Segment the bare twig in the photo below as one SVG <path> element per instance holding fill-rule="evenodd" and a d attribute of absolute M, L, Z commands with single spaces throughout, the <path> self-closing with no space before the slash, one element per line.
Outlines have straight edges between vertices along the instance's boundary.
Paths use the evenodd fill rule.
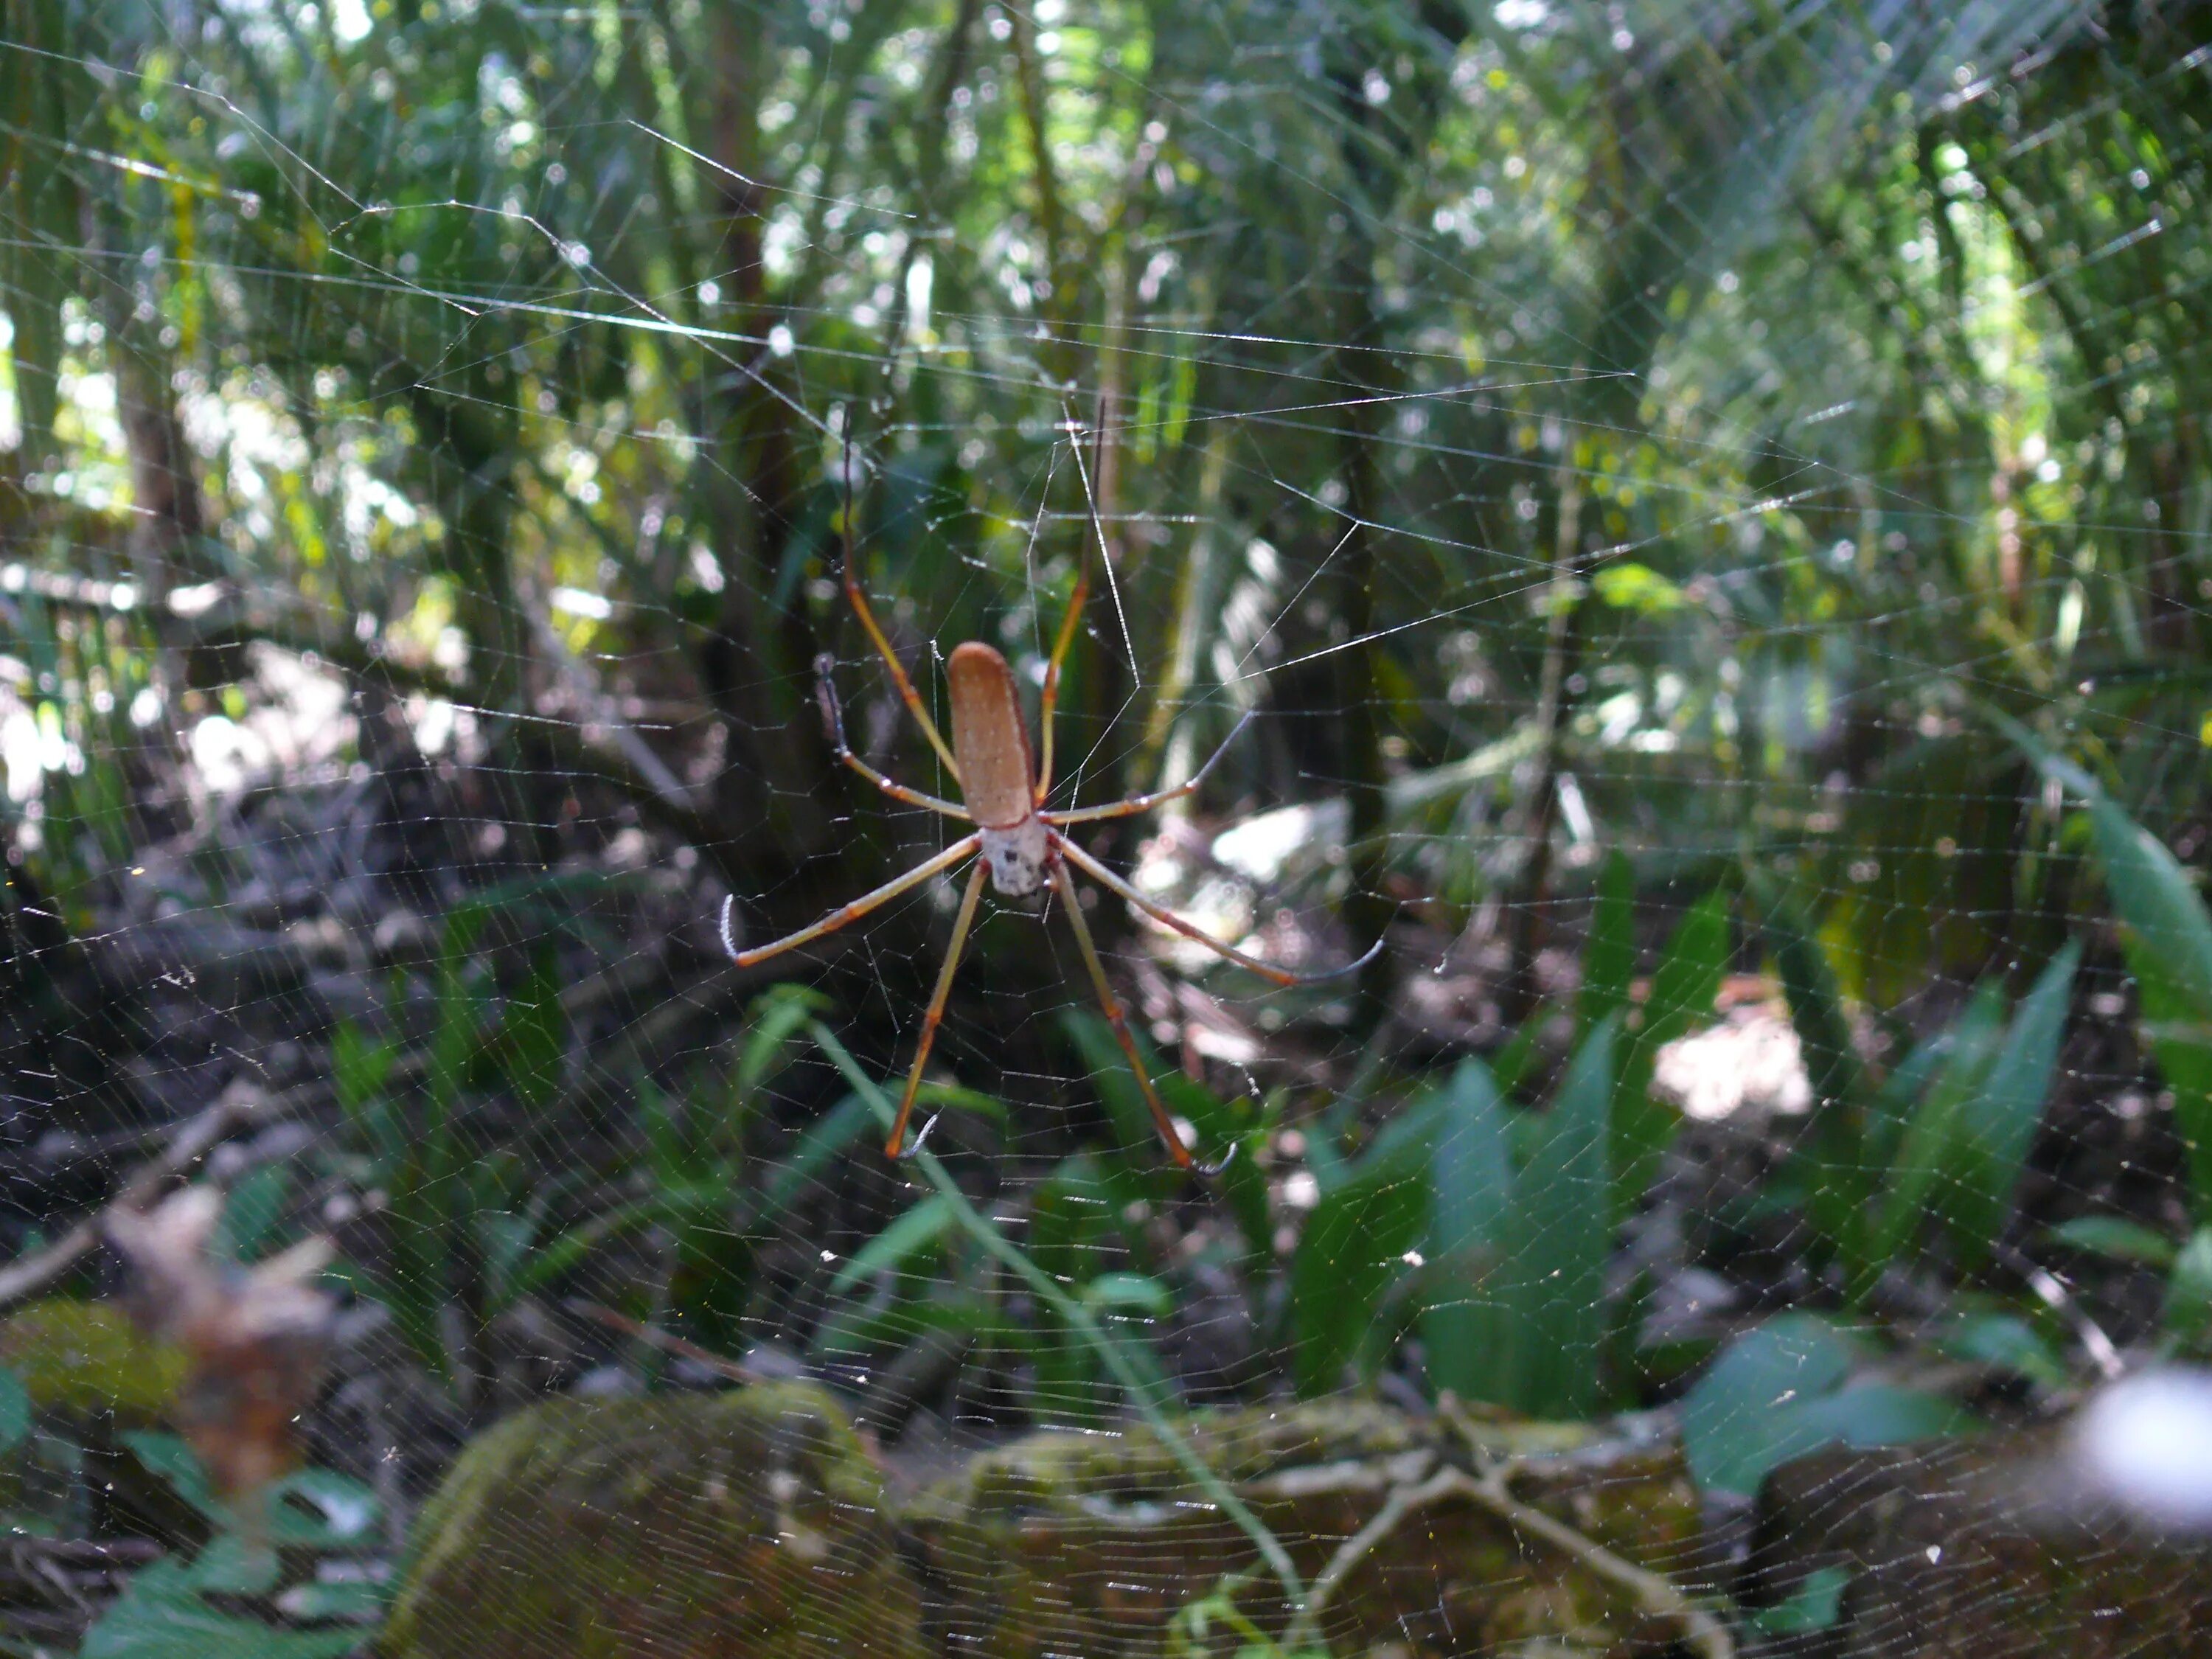
<path fill-rule="evenodd" d="M 631 1318 L 605 1305 L 578 1298 L 565 1304 L 575 1314 L 665 1353 L 693 1361 L 730 1380 L 748 1385 L 763 1380 L 760 1373 L 737 1361 L 719 1354 L 652 1325 Z"/>
<path fill-rule="evenodd" d="M 1734 1643 L 1720 1620 L 1695 1603 L 1664 1576 L 1640 1567 L 1548 1513 L 1511 1497 L 1507 1484 L 1519 1466 L 1515 1461 L 1494 1462 L 1461 1415 L 1447 1407 L 1447 1414 L 1487 1468 L 1480 1479 L 1450 1464 L 1437 1467 L 1426 1457 L 1392 1488 L 1382 1504 L 1362 1528 L 1345 1541 L 1316 1578 L 1306 1603 L 1288 1627 L 1281 1646 L 1294 1656 L 1317 1647 L 1322 1616 L 1347 1577 L 1412 1515 L 1444 1500 L 1465 1500 L 1486 1510 L 1523 1537 L 1532 1537 L 1569 1556 L 1589 1571 L 1627 1593 L 1639 1610 L 1676 1628 L 1688 1650 L 1704 1659 L 1734 1659 Z"/>

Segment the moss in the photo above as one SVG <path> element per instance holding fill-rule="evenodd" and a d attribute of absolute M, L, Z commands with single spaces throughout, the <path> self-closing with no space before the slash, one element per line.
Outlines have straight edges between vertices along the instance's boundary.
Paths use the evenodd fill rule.
<path fill-rule="evenodd" d="M 1150 1431 L 1134 1427 L 1121 1435 L 1046 1431 L 990 1451 L 903 1507 L 900 1515 L 944 1595 L 932 1618 L 948 1632 L 947 1650 L 1010 1659 L 1078 1652 L 1091 1659 L 1156 1655 L 1165 1620 L 1234 1575 L 1245 1575 L 1239 1607 L 1278 1629 L 1288 1613 L 1247 1539 L 1213 1509 Z M 1534 1548 L 1484 1510 L 1456 1502 L 1438 1504 L 1402 1527 L 1348 1578 L 1326 1622 L 1333 1652 L 1421 1656 L 1484 1651 L 1624 1656 L 1649 1650 L 1650 1631 L 1615 1588 L 1553 1553 Z M 1199 1454 L 1229 1480 L 1287 1546 L 1308 1582 L 1373 1515 L 1392 1483 L 1446 1447 L 1427 1425 L 1371 1400 L 1335 1399 L 1193 1418 L 1188 1426 Z M 1516 1491 L 1530 1501 L 1648 1565 L 1679 1559 L 1699 1525 L 1696 1496 L 1670 1442 L 1622 1442 L 1595 1426 L 1497 1421 L 1483 1431 L 1492 1455 L 1534 1459 Z"/>
<path fill-rule="evenodd" d="M 0 1362 L 21 1379 L 36 1410 L 70 1420 L 106 1416 L 126 1426 L 156 1423 L 166 1412 L 185 1378 L 185 1359 L 179 1350 L 143 1338 L 123 1311 L 113 1304 L 57 1297 L 28 1304 L 0 1321 Z"/>
<path fill-rule="evenodd" d="M 769 1659 L 769 1656 L 962 1653 L 1012 1659 L 1154 1656 L 1174 1613 L 1241 1573 L 1240 1607 L 1279 1629 L 1287 1612 L 1246 1538 L 1209 1503 L 1152 1431 L 1037 1433 L 990 1451 L 886 1513 L 878 1475 L 827 1394 L 809 1385 L 780 1383 L 718 1398 L 545 1405 L 501 1424 L 471 1444 L 416 1527 L 418 1548 L 381 1646 L 388 1659 Z M 1346 1580 L 1327 1622 L 1334 1652 L 1389 1651 L 1413 1659 L 1474 1650 L 1625 1658 L 1663 1641 L 1612 1586 L 1466 1502 L 1443 1502 L 1403 1526 Z M 1193 1443 L 1283 1538 L 1309 1580 L 1372 1516 L 1392 1485 L 1454 1449 L 1429 1425 L 1370 1401 L 1339 1400 L 1192 1417 Z M 1614 1438 L 1595 1428 L 1498 1422 L 1483 1431 L 1492 1453 L 1532 1458 L 1516 1492 L 1648 1565 L 1678 1562 L 1697 1525 L 1697 1504 L 1671 1442 Z"/>
<path fill-rule="evenodd" d="M 597 1402 L 556 1401 L 508 1419 L 471 1443 L 417 1522 L 416 1551 L 379 1650 L 392 1659 L 800 1659 L 800 1656 L 920 1655 L 919 1596 L 897 1565 L 876 1470 L 828 1393 L 805 1383 L 773 1383 L 720 1396 Z"/>

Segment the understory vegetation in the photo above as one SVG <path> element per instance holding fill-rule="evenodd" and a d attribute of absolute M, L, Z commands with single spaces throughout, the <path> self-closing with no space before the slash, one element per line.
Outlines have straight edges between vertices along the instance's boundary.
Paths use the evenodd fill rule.
<path fill-rule="evenodd" d="M 2212 1349 L 2212 662 L 2205 17 L 2156 4 L 1753 5 L 912 0 L 866 6 L 0 1 L 0 1520 L 48 1552 L 39 1577 L 0 1567 L 0 1652 L 337 1656 L 387 1607 L 410 1518 L 469 1436 L 532 1401 L 821 1380 L 878 1446 L 933 1454 L 1042 1426 L 1176 1428 L 1186 1409 L 1363 1391 L 1418 1413 L 1671 1413 L 1699 1492 L 1740 1504 L 1793 1456 L 2043 1423 L 2122 1371 Z M 959 795 L 846 595 L 848 557 L 924 708 L 950 730 L 943 661 L 964 640 L 1004 651 L 1034 724 L 1066 607 L 1089 584 L 1057 697 L 1055 807 L 1199 788 L 1069 834 L 1146 896 L 1254 956 L 1341 976 L 1278 989 L 1101 890 L 1083 902 L 1146 1072 L 1208 1178 L 1176 1168 L 1057 906 L 985 898 L 918 1099 L 937 1127 L 911 1164 L 880 1151 L 955 923 L 948 878 L 758 968 L 728 954 L 797 930 L 941 851 L 955 832 L 841 768 L 817 697 L 829 672 L 859 757 L 915 791 Z M 329 1298 L 328 1358 L 300 1419 L 307 1460 L 244 1517 L 206 1441 L 172 1433 L 108 1305 L 167 1249 L 100 1231 L 185 1176 L 222 1194 L 188 1236 L 217 1285 Z M 1175 1615 L 1168 1651 L 1310 1652 L 1311 1631 L 1261 1632 L 1228 1585 Z M 66 1328 L 82 1374 L 49 1376 L 38 1332 Z"/>

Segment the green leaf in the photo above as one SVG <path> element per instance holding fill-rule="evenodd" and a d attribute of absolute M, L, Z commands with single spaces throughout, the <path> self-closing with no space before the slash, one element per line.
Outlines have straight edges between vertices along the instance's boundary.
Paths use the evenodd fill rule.
<path fill-rule="evenodd" d="M 1731 953 L 1729 895 L 1717 889 L 1691 908 L 1669 939 L 1656 965 L 1638 1025 L 1624 1048 L 1614 1099 L 1611 1149 L 1616 1218 L 1625 1216 L 1648 1188 L 1680 1124 L 1680 1114 L 1673 1105 L 1652 1099 L 1650 1084 L 1659 1050 L 1711 1020 Z"/>
<path fill-rule="evenodd" d="M 1770 1320 L 1733 1340 L 1684 1398 L 1680 1414 L 1685 1450 L 1693 1478 L 1703 1490 L 1751 1496 L 1768 1471 L 1779 1463 L 1790 1409 L 1804 1399 L 1830 1394 L 1848 1375 L 1862 1352 L 1856 1339 L 1825 1319 L 1808 1314 L 1787 1314 Z"/>
<path fill-rule="evenodd" d="M 1784 1462 L 1833 1443 L 1863 1449 L 1958 1436 L 1978 1426 L 1978 1420 L 1954 1400 L 1929 1391 L 1881 1383 L 1846 1388 L 1825 1397 L 1804 1401 L 1795 1413 L 1785 1413 L 1787 1429 L 1778 1447 Z"/>
<path fill-rule="evenodd" d="M 249 1544 L 240 1534 L 227 1533 L 214 1536 L 186 1570 L 191 1581 L 198 1589 L 238 1595 L 262 1595 L 272 1590 L 281 1581 L 282 1567 L 276 1552 L 265 1544 Z"/>
<path fill-rule="evenodd" d="M 1862 1353 L 1857 1340 L 1814 1315 L 1782 1315 L 1735 1339 L 1692 1389 L 1682 1405 L 1683 1442 L 1693 1477 L 1703 1489 L 1751 1497 L 1774 1468 L 1832 1443 L 1862 1448 L 1905 1443 L 1956 1434 L 1976 1425 L 1976 1420 L 1953 1401 L 1929 1392 L 1886 1385 L 1841 1386 Z"/>
<path fill-rule="evenodd" d="M 541 1108 L 550 1103 L 559 1091 L 566 1054 L 568 1019 L 561 1000 L 562 983 L 558 961 L 553 951 L 541 951 L 524 984 L 507 1000 L 501 1013 L 496 1052 L 507 1084 L 526 1105 Z"/>
<path fill-rule="evenodd" d="M 2143 1028 L 2166 1083 L 2174 1093 L 2176 1121 L 2190 1157 L 2192 1200 L 2198 1217 L 2212 1220 L 2212 917 L 2195 882 L 2169 849 L 2114 803 L 2097 781 L 2000 710 L 1984 712 L 2041 771 L 2087 803 L 2095 848 L 2113 911 L 2124 925 L 2128 967 L 2138 982 Z"/>
<path fill-rule="evenodd" d="M 1575 1054 L 1516 1184 L 1516 1201 L 1499 1268 L 1498 1292 L 1509 1322 L 1507 1347 L 1514 1358 L 1512 1394 L 1504 1402 L 1532 1415 L 1581 1417 L 1594 1408 L 1599 1397 L 1599 1358 L 1605 1334 L 1604 1274 L 1612 1240 L 1607 1144 L 1619 1025 L 1617 1015 L 1597 1025 Z"/>
<path fill-rule="evenodd" d="M 2179 1248 L 2166 1236 L 2138 1222 L 2116 1216 L 2087 1216 L 2077 1218 L 2046 1230 L 2045 1237 L 2052 1243 L 2115 1261 L 2130 1262 L 2165 1269 L 2171 1268 L 2178 1258 Z"/>
<path fill-rule="evenodd" d="M 268 1540 L 276 1545 L 322 1550 L 357 1547 L 371 1535 L 381 1507 L 372 1489 L 353 1478 L 326 1469 L 312 1467 L 297 1470 L 273 1483 L 259 1496 L 265 1504 Z M 199 1458 L 179 1436 L 149 1431 L 129 1431 L 118 1437 L 143 1468 L 167 1483 L 186 1504 L 211 1522 L 219 1534 L 229 1530 L 240 1518 L 235 1510 L 213 1491 Z"/>
<path fill-rule="evenodd" d="M 396 1044 L 372 1042 L 358 1025 L 345 1020 L 338 1024 L 332 1039 L 332 1079 L 335 1093 L 343 1113 L 350 1118 L 381 1093 L 398 1053 Z"/>
<path fill-rule="evenodd" d="M 276 1598 L 276 1607 L 289 1617 L 304 1622 L 343 1620 L 360 1625 L 373 1621 L 385 1608 L 392 1596 L 392 1586 L 365 1577 L 329 1581 L 313 1580 L 293 1586 Z"/>
<path fill-rule="evenodd" d="M 854 1094 L 806 1127 L 793 1152 L 776 1166 L 750 1219 L 758 1225 L 777 1218 L 812 1186 L 822 1170 L 866 1133 L 871 1118 L 866 1101 Z"/>
<path fill-rule="evenodd" d="M 1430 1384 L 1472 1400 L 1498 1400 L 1507 1385 L 1498 1367 L 1506 1353 L 1500 1310 L 1485 1289 L 1502 1232 L 1509 1222 L 1515 1182 L 1508 1152 L 1504 1107 L 1486 1068 L 1472 1058 L 1462 1060 L 1446 1087 L 1430 1165 L 1431 1196 L 1420 1328 Z"/>
<path fill-rule="evenodd" d="M 2015 1010 L 2002 1049 L 1960 1116 L 1950 1182 L 1943 1206 L 1955 1246 L 1970 1269 L 1984 1264 L 2009 1218 L 2015 1190 L 2049 1093 L 2081 951 L 2079 942 L 2070 942 L 2062 948 Z"/>
<path fill-rule="evenodd" d="M 1996 980 L 1982 982 L 1946 1038 L 1946 1060 L 1936 1081 L 1908 1121 L 1888 1179 L 1872 1243 L 1878 1261 L 1896 1261 L 1913 1243 L 1928 1214 L 1939 1182 L 1957 1170 L 1966 1117 L 1994 1064 L 2002 1033 L 2002 991 Z"/>
<path fill-rule="evenodd" d="M 1796 906 L 1765 872 L 1753 872 L 1748 887 L 1765 911 L 1763 927 L 1778 969 L 1812 1091 L 1811 1120 L 1802 1146 L 1809 1222 L 1816 1238 L 1848 1270 L 1847 1291 L 1855 1301 L 1872 1287 L 1875 1267 L 1868 1237 L 1873 1172 L 1864 1164 L 1863 1143 L 1870 1095 L 1850 1037 L 1850 1024 L 1832 967 L 1819 941 Z"/>
<path fill-rule="evenodd" d="M 830 1000 L 811 988 L 787 982 L 775 987 L 752 1003 L 735 1076 L 735 1088 L 741 1096 L 749 1096 L 783 1066 L 790 1042 L 812 1018 L 829 1010 Z"/>
<path fill-rule="evenodd" d="M 1498 1090 L 1505 1096 L 1525 1096 L 1541 1057 L 1541 1039 L 1546 1027 L 1557 1010 L 1550 1003 L 1539 1003 L 1510 1039 L 1491 1058 L 1491 1070 Z"/>
<path fill-rule="evenodd" d="M 233 1519 L 226 1504 L 214 1493 L 201 1462 L 185 1442 L 175 1435 L 152 1431 L 126 1431 L 118 1437 L 145 1468 L 167 1483 L 188 1505 L 223 1530 Z"/>
<path fill-rule="evenodd" d="M 251 1171 L 228 1190 L 212 1247 L 223 1260 L 248 1265 L 270 1251 L 290 1199 L 291 1172 L 282 1164 L 268 1164 Z"/>
<path fill-rule="evenodd" d="M 219 1610 L 203 1600 L 192 1569 L 163 1559 L 142 1569 L 84 1636 L 79 1659 L 341 1659 L 362 1646 L 366 1633 L 358 1626 L 312 1631 L 288 1630 Z"/>
<path fill-rule="evenodd" d="M 1749 1623 L 1762 1634 L 1773 1638 L 1806 1636 L 1833 1628 L 1840 1619 L 1842 1597 L 1850 1581 L 1850 1573 L 1842 1566 L 1830 1565 L 1814 1569 L 1788 1599 L 1775 1606 L 1757 1610 L 1750 1614 Z"/>
<path fill-rule="evenodd" d="M 1084 1286 L 1081 1297 L 1085 1305 L 1096 1310 L 1132 1310 L 1158 1319 L 1166 1318 L 1174 1310 L 1173 1294 L 1165 1285 L 1148 1275 L 1128 1273 L 1114 1273 L 1103 1275 Z"/>
<path fill-rule="evenodd" d="M 1322 1195 L 1305 1224 L 1291 1264 L 1288 1314 L 1293 1345 L 1291 1364 L 1294 1384 L 1303 1396 L 1317 1396 L 1342 1386 L 1346 1367 L 1367 1346 L 1390 1290 L 1410 1267 L 1406 1256 L 1420 1243 L 1429 1218 L 1428 1146 L 1417 1136 L 1401 1133 L 1370 1148 L 1339 1184 Z"/>
<path fill-rule="evenodd" d="M 23 1442 L 30 1432 L 33 1419 L 33 1404 L 26 1387 L 12 1370 L 0 1364 L 0 1453 L 5 1453 Z"/>
<path fill-rule="evenodd" d="M 1636 962 L 1633 866 L 1626 854 L 1616 849 L 1607 854 L 1601 869 L 1589 939 L 1585 950 L 1577 1007 L 1577 1032 L 1578 1042 L 1607 1018 L 1626 1019 Z"/>
<path fill-rule="evenodd" d="M 1936 1343 L 1940 1351 L 1954 1358 L 2016 1375 L 2047 1388 L 2064 1388 L 2071 1379 L 2063 1363 L 2028 1322 L 2014 1314 L 1989 1312 L 1966 1314 L 1936 1334 Z"/>
<path fill-rule="evenodd" d="M 956 1224 L 951 1206 L 940 1194 L 924 1198 L 898 1216 L 840 1265 L 827 1287 L 831 1295 L 842 1294 L 875 1273 L 898 1266 L 924 1250 L 939 1243 Z"/>
<path fill-rule="evenodd" d="M 1647 616 L 1664 615 L 1681 608 L 1687 601 L 1681 587 L 1643 563 L 1626 562 L 1607 565 L 1592 577 L 1592 586 L 1600 600 L 1613 608 L 1632 610 Z"/>
<path fill-rule="evenodd" d="M 2212 1326 L 2212 1227 L 2198 1228 L 2176 1258 L 2167 1285 L 2162 1319 L 2167 1333 L 2187 1345 L 2200 1342 Z"/>

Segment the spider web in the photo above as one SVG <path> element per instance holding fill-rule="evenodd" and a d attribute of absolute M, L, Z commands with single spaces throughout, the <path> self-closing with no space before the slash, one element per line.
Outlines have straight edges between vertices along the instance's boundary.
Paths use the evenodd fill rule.
<path fill-rule="evenodd" d="M 2158 1341 L 2161 1279 L 2051 1239 L 2087 1215 L 2186 1236 L 2190 1165 L 2174 1091 L 2136 1034 L 2137 958 L 2092 845 L 2081 779 L 2190 866 L 2203 847 L 2202 354 L 2191 328 L 2207 82 L 2189 26 L 2048 3 L 1962 11 L 1669 5 L 1033 7 L 15 4 L 7 11 L 0 640 L 7 1251 L 29 1264 L 211 1108 L 236 1116 L 208 1164 L 241 1260 L 325 1231 L 341 1250 L 345 1309 L 307 1449 L 375 1486 L 398 1539 L 468 1436 L 536 1399 L 703 1393 L 750 1373 L 823 1382 L 906 1482 L 1041 1425 L 1130 1431 L 1133 1399 L 1235 1408 L 1348 1389 L 1425 1414 L 1441 1390 L 1543 1416 L 1686 1407 L 1704 1445 L 1774 1437 L 1767 1407 L 1711 1381 L 1776 1332 L 1847 1371 L 1973 1350 L 1960 1407 L 2007 1426 L 2038 1421 Z M 1078 574 L 1091 580 L 1054 731 L 1057 807 L 1205 784 L 1076 839 L 1159 902 L 1249 953 L 1344 978 L 1277 991 L 1078 879 L 1149 1071 L 1215 1184 L 1171 1171 L 1055 904 L 985 898 L 922 1091 L 943 1178 L 885 1163 L 865 1079 L 897 1097 L 951 927 L 958 879 L 942 876 L 757 970 L 725 955 L 781 937 L 942 850 L 961 830 L 839 769 L 815 704 L 824 656 L 858 755 L 913 789 L 957 797 L 838 587 L 848 540 L 857 574 L 940 727 L 949 651 L 979 639 L 1012 660 L 1029 720 Z M 2030 1053 L 2036 987 L 2057 1011 L 2027 1113 L 1928 1128 L 1944 1078 L 1986 1103 L 1999 1056 Z M 956 1193 L 1099 1321 L 1140 1388 L 957 1217 Z M 1495 1632 L 1442 1590 L 1402 1636 L 1419 1652 L 1481 1651 Z M 1582 1087 L 1606 1096 L 1596 1176 L 1553 1135 Z M 1758 1479 L 1691 1446 L 1712 1519 L 1740 1516 Z M 85 1491 L 48 1471 L 24 1502 L 51 1528 L 94 1524 Z M 9 1293 L 102 1294 L 120 1275 L 94 1255 Z M 1710 1543 L 1645 1553 L 1708 1590 L 1735 1582 Z M 1062 1638 L 1099 1653 L 1133 1639 L 1109 1613 L 1073 1613 Z M 987 1547 L 952 1544 L 932 1570 L 996 1585 Z M 1352 1528 L 1283 1538 L 1311 1577 Z M 1837 1152 L 1839 1101 L 1875 1127 Z"/>

